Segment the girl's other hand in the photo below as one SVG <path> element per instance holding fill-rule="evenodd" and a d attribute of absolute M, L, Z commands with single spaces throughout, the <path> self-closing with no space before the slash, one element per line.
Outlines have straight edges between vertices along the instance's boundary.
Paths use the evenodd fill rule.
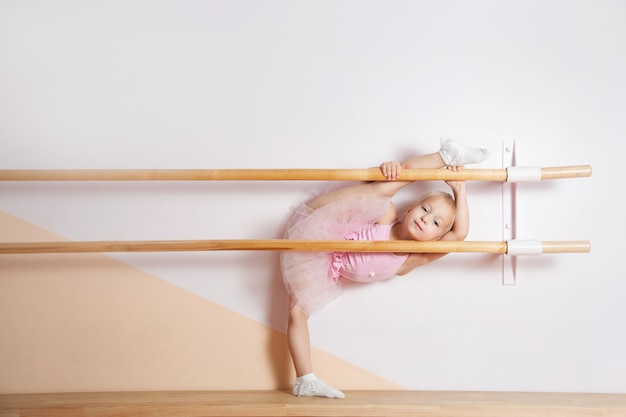
<path fill-rule="evenodd" d="M 465 181 L 463 180 L 447 180 L 449 181 L 445 181 L 448 186 L 450 186 L 453 190 L 457 190 L 465 185 Z M 464 166 L 447 166 L 446 169 L 456 172 L 463 170 Z"/>
<path fill-rule="evenodd" d="M 380 168 L 382 175 L 387 179 L 385 180 L 391 181 L 395 180 L 399 177 L 401 170 L 402 172 L 403 166 L 399 162 L 393 161 L 389 161 L 381 164 Z"/>

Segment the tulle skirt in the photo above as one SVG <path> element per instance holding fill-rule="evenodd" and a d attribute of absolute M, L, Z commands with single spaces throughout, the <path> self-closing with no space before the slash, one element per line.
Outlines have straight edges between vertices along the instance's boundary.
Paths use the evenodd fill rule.
<path fill-rule="evenodd" d="M 285 238 L 297 240 L 343 240 L 350 234 L 359 230 L 365 225 L 375 223 L 388 211 L 390 199 L 368 197 L 341 199 L 314 210 L 304 203 L 295 209 L 286 226 Z M 288 292 L 296 298 L 298 304 L 310 317 L 342 293 L 340 277 L 341 253 L 292 251 L 281 252 L 281 267 L 284 284 Z"/>

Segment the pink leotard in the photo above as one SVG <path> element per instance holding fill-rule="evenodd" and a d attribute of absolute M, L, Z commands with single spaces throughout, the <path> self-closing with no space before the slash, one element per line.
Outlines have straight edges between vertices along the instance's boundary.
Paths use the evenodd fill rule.
<path fill-rule="evenodd" d="M 334 253 L 331 268 L 333 276 L 335 281 L 341 277 L 360 282 L 371 282 L 385 280 L 395 276 L 398 270 L 408 257 L 408 254 L 402 255 L 398 255 L 391 253 L 367 253 L 347 252 L 345 253 Z M 393 225 L 369 224 L 358 231 L 351 233 L 344 238 L 347 240 L 388 240 L 391 229 Z"/>

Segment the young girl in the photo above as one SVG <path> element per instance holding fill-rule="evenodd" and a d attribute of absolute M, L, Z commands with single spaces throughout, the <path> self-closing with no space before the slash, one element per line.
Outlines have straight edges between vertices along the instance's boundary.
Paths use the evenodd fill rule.
<path fill-rule="evenodd" d="M 440 150 L 434 153 L 413 157 L 401 163 L 385 161 L 380 168 L 387 181 L 361 183 L 330 191 L 297 208 L 287 224 L 286 237 L 290 239 L 311 240 L 409 240 L 423 241 L 438 240 L 456 241 L 465 239 L 469 229 L 469 214 L 464 181 L 446 181 L 455 196 L 445 192 L 433 192 L 425 195 L 407 209 L 400 220 L 391 199 L 398 191 L 412 183 L 408 181 L 395 181 L 403 168 L 447 168 L 455 171 L 465 164 L 483 162 L 488 156 L 487 149 L 467 147 L 450 140 L 442 140 Z M 343 392 L 327 385 L 314 375 L 311 359 L 308 325 L 308 318 L 340 294 L 340 278 L 363 282 L 383 281 L 396 275 L 404 275 L 416 268 L 442 257 L 446 253 L 355 253 L 297 252 L 291 251 L 281 253 L 281 266 L 284 282 L 290 296 L 289 316 L 287 333 L 289 347 L 297 377 L 293 390 L 295 396 L 319 396 L 333 398 L 344 398 Z"/>

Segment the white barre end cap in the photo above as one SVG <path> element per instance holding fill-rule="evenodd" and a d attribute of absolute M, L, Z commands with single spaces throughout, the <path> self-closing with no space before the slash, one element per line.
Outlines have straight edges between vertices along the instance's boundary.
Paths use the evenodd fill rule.
<path fill-rule="evenodd" d="M 542 254 L 543 250 L 542 246 L 542 242 L 538 240 L 521 240 L 515 239 L 507 241 L 507 255 L 517 256 L 518 255 L 538 255 Z"/>
<path fill-rule="evenodd" d="M 532 182 L 541 180 L 542 174 L 541 167 L 506 167 L 507 175 L 507 182 L 521 182 L 525 181 Z"/>

